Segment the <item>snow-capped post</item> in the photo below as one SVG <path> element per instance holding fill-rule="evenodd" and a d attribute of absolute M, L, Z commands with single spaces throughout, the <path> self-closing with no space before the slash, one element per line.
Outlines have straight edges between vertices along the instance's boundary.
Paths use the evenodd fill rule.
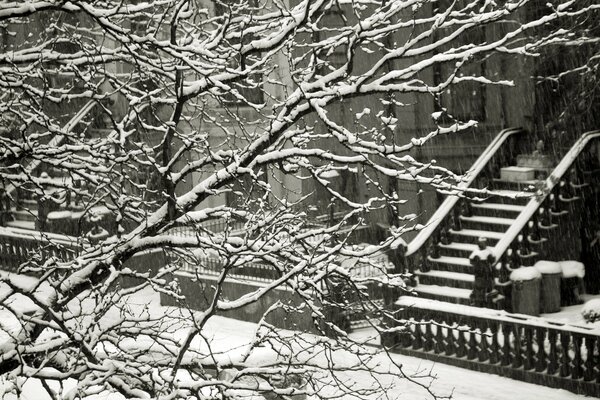
<path fill-rule="evenodd" d="M 102 216 L 95 214 L 91 216 L 90 215 L 89 220 L 92 225 L 91 230 L 86 233 L 85 236 L 90 242 L 92 244 L 96 244 L 110 237 L 108 231 L 103 228 L 100 223 Z"/>
<path fill-rule="evenodd" d="M 498 295 L 498 291 L 494 287 L 494 271 L 495 257 L 492 252 L 487 246 L 487 239 L 481 236 L 478 240 L 478 249 L 472 252 L 469 258 L 470 262 L 473 267 L 475 278 L 472 292 L 470 296 L 471 304 L 480 307 L 496 307 L 495 301 Z"/>

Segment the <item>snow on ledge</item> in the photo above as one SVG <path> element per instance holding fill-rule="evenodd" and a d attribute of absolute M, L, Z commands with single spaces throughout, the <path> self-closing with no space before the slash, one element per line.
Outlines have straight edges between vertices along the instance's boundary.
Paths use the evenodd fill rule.
<path fill-rule="evenodd" d="M 562 277 L 565 278 L 576 278 L 574 277 L 583 278 L 585 275 L 585 267 L 583 263 L 576 261 L 560 261 L 559 264 L 562 270 Z"/>
<path fill-rule="evenodd" d="M 541 272 L 535 267 L 521 267 L 511 272 L 510 277 L 510 281 L 528 281 L 542 278 L 541 277 Z"/>
<path fill-rule="evenodd" d="M 552 261 L 540 260 L 535 263 L 534 266 L 541 274 L 560 274 L 562 273 L 562 269 L 559 263 L 557 262 Z"/>

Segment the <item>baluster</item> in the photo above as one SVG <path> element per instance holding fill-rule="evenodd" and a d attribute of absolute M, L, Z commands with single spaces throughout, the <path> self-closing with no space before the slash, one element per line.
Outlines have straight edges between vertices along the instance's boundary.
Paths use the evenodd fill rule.
<path fill-rule="evenodd" d="M 529 232 L 529 239 L 535 242 L 539 242 L 541 239 L 541 235 L 539 225 L 539 215 L 538 213 L 534 213 L 533 217 L 532 215 L 532 220 L 528 222 Z"/>
<path fill-rule="evenodd" d="M 568 376 L 570 372 L 570 364 L 569 349 L 568 347 L 570 338 L 568 332 L 561 332 L 560 336 L 561 348 L 561 354 L 559 372 L 559 376 L 564 377 Z"/>
<path fill-rule="evenodd" d="M 500 269 L 498 272 L 498 278 L 500 283 L 505 283 L 509 281 L 510 271 L 509 271 L 507 251 L 501 256 L 500 263 Z"/>
<path fill-rule="evenodd" d="M 452 210 L 451 217 L 451 227 L 454 231 L 458 231 L 462 230 L 462 225 L 460 217 L 460 210 L 459 208 L 455 206 Z"/>
<path fill-rule="evenodd" d="M 440 243 L 447 245 L 451 243 L 446 226 L 442 226 L 440 230 Z"/>
<path fill-rule="evenodd" d="M 461 201 L 460 210 L 460 214 L 466 217 L 470 217 L 473 216 L 472 209 L 470 202 L 467 198 L 462 198 Z"/>
<path fill-rule="evenodd" d="M 499 350 L 500 349 L 498 339 L 498 323 L 493 321 L 489 321 L 488 323 L 491 335 L 490 355 L 489 359 L 491 364 L 495 364 L 500 361 Z"/>
<path fill-rule="evenodd" d="M 549 359 L 547 370 L 548 374 L 552 375 L 557 371 L 558 367 L 558 363 L 557 340 L 557 332 L 554 330 L 548 330 L 548 340 L 550 344 L 550 348 L 548 357 Z"/>
<path fill-rule="evenodd" d="M 435 325 L 435 331 L 436 329 L 435 337 L 435 341 L 434 350 L 435 354 L 439 354 L 443 352 L 444 350 L 444 334 L 443 330 L 444 330 L 443 326 L 446 322 L 442 320 L 440 323 Z"/>
<path fill-rule="evenodd" d="M 544 348 L 546 332 L 544 328 L 538 327 L 536 329 L 536 339 L 538 347 L 537 354 L 536 371 L 541 372 L 545 370 L 547 366 L 546 355 L 545 348 Z"/>
<path fill-rule="evenodd" d="M 420 320 L 416 320 L 414 324 L 414 328 L 415 328 L 414 334 L 413 349 L 415 350 L 419 350 L 423 347 L 422 336 L 421 326 L 421 322 Z"/>
<path fill-rule="evenodd" d="M 520 257 L 521 263 L 521 264 L 525 264 L 521 261 L 524 259 L 527 259 L 531 252 L 530 251 L 527 245 L 527 241 L 523 238 L 527 237 L 527 236 L 526 232 L 525 234 L 520 234 L 517 236 L 518 248 L 518 253 Z"/>
<path fill-rule="evenodd" d="M 585 381 L 592 381 L 594 378 L 594 368 L 595 364 L 594 360 L 596 356 L 595 351 L 595 338 L 592 336 L 586 336 L 585 339 L 586 355 L 586 359 L 584 365 L 585 369 L 584 372 L 583 377 Z"/>
<path fill-rule="evenodd" d="M 506 366 L 511 364 L 511 348 L 510 343 L 511 329 L 511 325 L 507 324 L 503 324 L 501 328 L 503 339 L 502 354 L 501 361 L 501 365 Z"/>
<path fill-rule="evenodd" d="M 511 244 L 509 249 L 508 250 L 510 263 L 509 261 L 509 267 L 512 269 L 517 269 L 521 267 L 521 260 L 518 253 L 517 248 L 517 241 L 513 241 Z"/>
<path fill-rule="evenodd" d="M 551 217 L 549 213 L 549 210 L 547 206 L 548 202 L 544 202 L 543 206 L 539 208 L 538 212 L 539 218 L 539 222 L 540 226 L 544 228 L 548 228 L 552 225 L 551 221 Z"/>
<path fill-rule="evenodd" d="M 523 365 L 522 352 L 522 339 L 521 332 L 522 330 L 520 326 L 515 325 L 513 329 L 514 341 L 513 346 L 514 356 L 512 362 L 512 368 L 519 368 Z"/>
<path fill-rule="evenodd" d="M 445 354 L 449 356 L 454 355 L 456 350 L 455 345 L 455 339 L 454 335 L 456 324 L 452 323 L 448 323 L 448 326 L 446 339 Z"/>
<path fill-rule="evenodd" d="M 574 197 L 573 191 L 567 176 L 567 180 L 561 180 L 559 186 L 560 199 L 568 201 L 574 198 Z"/>
<path fill-rule="evenodd" d="M 429 244 L 428 248 L 427 249 L 424 245 L 421 249 L 421 257 L 420 270 L 423 272 L 428 272 L 431 270 L 430 265 L 430 261 L 429 263 L 428 257 L 431 252 L 430 248 L 431 246 L 431 238 Z"/>
<path fill-rule="evenodd" d="M 534 368 L 534 362 L 533 339 L 533 332 L 531 327 L 524 327 L 524 334 L 525 344 L 524 369 L 529 370 Z"/>
<path fill-rule="evenodd" d="M 549 197 L 550 199 L 550 211 L 551 215 L 555 215 L 557 216 L 562 214 L 561 211 L 561 207 L 557 197 L 554 193 L 551 193 Z"/>
<path fill-rule="evenodd" d="M 487 361 L 489 358 L 489 347 L 487 330 L 487 325 L 484 321 L 480 321 L 479 326 L 481 333 L 480 338 L 480 342 L 478 356 L 478 360 L 481 362 Z"/>
<path fill-rule="evenodd" d="M 457 330 L 458 336 L 457 341 L 456 356 L 460 358 L 465 356 L 467 352 L 466 347 L 466 343 L 465 332 L 464 328 L 459 325 L 458 327 L 457 325 Z"/>
<path fill-rule="evenodd" d="M 425 318 L 426 322 L 425 323 L 425 333 L 424 337 L 423 350 L 426 351 L 430 351 L 433 349 L 434 345 L 434 338 L 432 330 L 432 322 L 430 318 Z"/>
<path fill-rule="evenodd" d="M 429 241 L 428 252 L 427 252 L 429 257 L 436 259 L 440 258 L 439 243 L 439 235 L 434 235 L 434 239 L 430 240 Z"/>
<path fill-rule="evenodd" d="M 467 358 L 468 360 L 472 360 L 476 358 L 478 354 L 477 337 L 476 339 L 477 333 L 477 324 L 473 323 L 471 325 L 470 323 L 470 328 L 468 333 L 469 335 L 468 347 Z"/>
<path fill-rule="evenodd" d="M 399 333 L 398 337 L 400 346 L 403 348 L 410 348 L 413 343 L 413 334 L 411 328 L 412 322 L 406 318 L 405 314 L 403 315 L 398 314 L 397 319 L 405 319 L 404 327 Z"/>
<path fill-rule="evenodd" d="M 581 378 L 583 374 L 582 361 L 581 353 L 582 337 L 573 333 L 573 340 L 574 352 L 573 365 L 571 373 L 571 379 L 577 379 Z"/>

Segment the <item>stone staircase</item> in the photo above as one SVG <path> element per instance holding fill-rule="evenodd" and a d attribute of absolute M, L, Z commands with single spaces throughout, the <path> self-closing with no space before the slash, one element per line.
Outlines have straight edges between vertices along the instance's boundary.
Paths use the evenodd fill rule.
<path fill-rule="evenodd" d="M 477 243 L 481 238 L 485 238 L 488 246 L 492 247 L 498 242 L 524 209 L 529 197 L 524 195 L 522 191 L 513 190 L 514 183 L 498 180 L 494 182 L 492 189 L 507 197 L 495 196 L 483 201 L 465 199 L 466 204 L 462 208 L 458 221 L 453 227 L 442 233 L 437 245 L 437 254 L 429 254 L 427 258 L 429 270 L 425 272 L 418 268 L 415 273 L 419 281 L 416 289 L 420 297 L 460 304 L 470 304 L 470 297 L 474 282 L 473 267 L 469 259 L 470 254 L 478 249 Z"/>
<path fill-rule="evenodd" d="M 38 217 L 38 204 L 36 200 L 28 199 L 21 199 L 20 202 L 20 208 L 15 207 L 11 208 L 12 220 L 6 222 L 6 226 L 9 227 L 22 229 L 35 230 L 36 228 L 36 221 Z"/>
<path fill-rule="evenodd" d="M 468 184 L 472 187 L 486 187 L 492 195 L 486 198 L 448 196 L 439 207 L 426 226 L 407 247 L 407 272 L 413 273 L 416 281 L 415 290 L 419 297 L 458 304 L 492 307 L 506 307 L 499 304 L 511 294 L 509 275 L 513 271 L 524 266 L 533 266 L 538 260 L 579 260 L 583 243 L 581 233 L 583 228 L 592 226 L 585 219 L 586 211 L 583 207 L 595 206 L 597 197 L 590 168 L 595 168 L 593 146 L 588 146 L 592 141 L 600 139 L 600 130 L 583 134 L 564 155 L 555 156 L 559 163 L 549 161 L 554 157 L 540 155 L 544 145 L 538 142 L 537 151 L 513 158 L 495 159 L 490 168 L 484 170 L 483 165 L 493 157 L 483 155 L 476 163 L 477 168 Z M 493 258 L 491 273 L 485 267 L 490 254 Z M 525 162 L 544 161 L 541 165 L 521 165 L 520 160 Z M 484 256 L 474 259 L 478 269 L 471 264 L 470 256 L 477 254 Z M 487 152 L 498 152 L 499 146 L 487 148 Z M 481 293 L 488 297 L 481 301 Z M 478 244 L 484 245 L 483 250 L 479 249 Z M 475 272 L 479 275 L 476 283 Z"/>

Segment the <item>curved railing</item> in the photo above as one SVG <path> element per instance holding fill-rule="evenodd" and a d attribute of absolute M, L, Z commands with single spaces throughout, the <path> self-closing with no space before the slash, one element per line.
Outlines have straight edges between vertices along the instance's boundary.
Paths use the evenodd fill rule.
<path fill-rule="evenodd" d="M 457 185 L 457 189 L 465 189 L 469 187 L 492 158 L 511 135 L 525 132 L 520 128 L 509 128 L 501 131 L 493 140 L 474 163 L 466 174 L 466 179 Z M 420 230 L 418 234 L 408 245 L 406 251 L 405 256 L 409 256 L 416 253 L 428 240 L 442 221 L 446 218 L 459 199 L 459 196 L 452 195 L 447 197 L 429 220 L 424 228 Z"/>
<path fill-rule="evenodd" d="M 583 134 L 570 149 L 546 180 L 543 185 L 531 199 L 515 221 L 496 245 L 493 251 L 498 261 L 525 228 L 547 197 L 561 180 L 565 174 L 571 167 L 579 155 L 591 140 L 600 138 L 600 130 L 588 132 Z"/>

